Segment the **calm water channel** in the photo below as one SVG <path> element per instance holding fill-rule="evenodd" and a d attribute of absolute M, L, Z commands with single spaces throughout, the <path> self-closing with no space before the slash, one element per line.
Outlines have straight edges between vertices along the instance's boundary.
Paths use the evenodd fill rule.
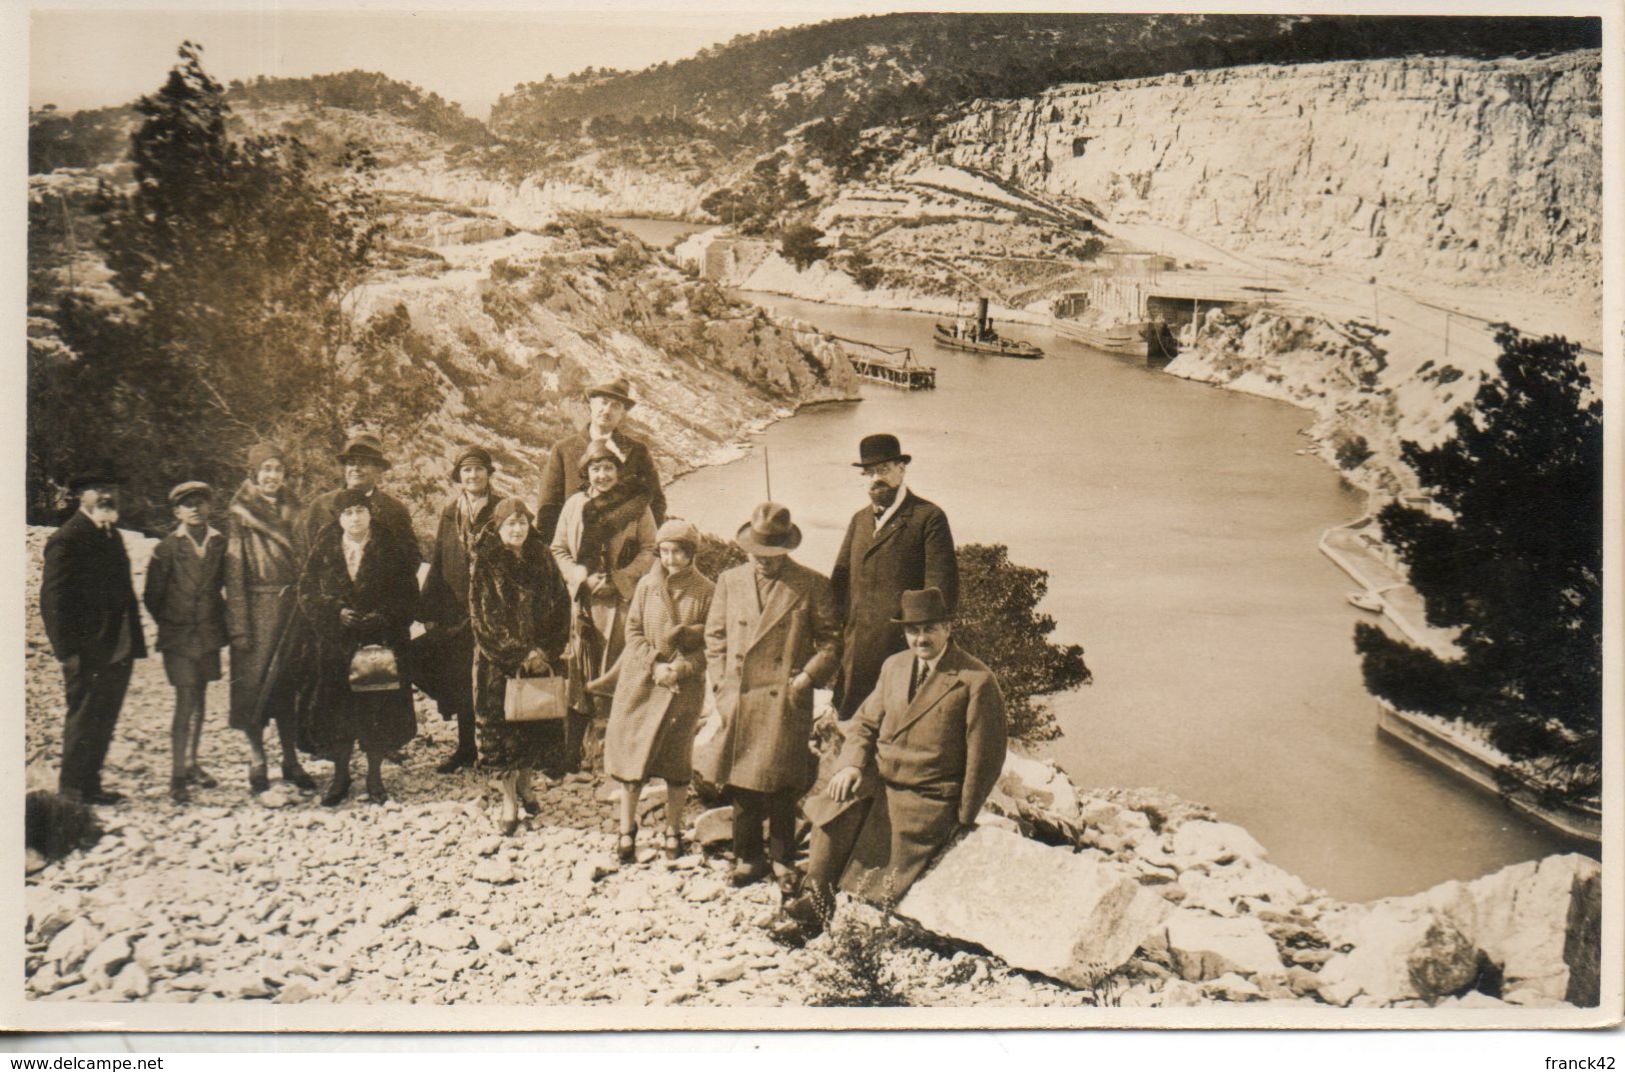
<path fill-rule="evenodd" d="M 987 358 L 939 350 L 929 343 L 931 318 L 904 313 L 856 310 L 752 294 L 759 303 L 839 335 L 905 347 L 939 370 L 936 391 L 907 393 L 866 383 L 862 403 L 814 407 L 771 427 L 746 459 L 685 476 L 668 492 L 672 510 L 721 535 L 735 531 L 763 495 L 763 446 L 768 453 L 774 497 L 790 505 L 806 535 L 798 559 L 827 573 L 848 519 L 864 501 L 864 488 L 850 465 L 862 434 L 893 431 L 914 456 L 909 484 L 947 510 L 958 542 L 1006 543 L 1014 561 L 1050 571 L 1050 593 L 1041 607 L 1058 621 L 1057 640 L 1083 644 L 1096 683 L 1055 702 L 1064 737 L 1051 747 L 1057 760 L 1081 786 L 1157 786 L 1206 804 L 1252 831 L 1278 864 L 1343 898 L 1360 900 L 1413 891 L 1569 848 L 1559 839 L 1379 737 L 1350 637 L 1358 612 L 1343 600 L 1350 583 L 1315 547 L 1321 530 L 1359 514 L 1363 499 L 1315 457 L 1294 456 L 1306 411 L 1180 380 L 1031 329 L 1012 329 L 1048 350 L 1042 361 Z M 667 224 L 644 238 L 657 243 L 691 227 Z"/>
<path fill-rule="evenodd" d="M 1043 361 L 986 358 L 937 350 L 928 341 L 931 319 L 903 313 L 859 311 L 755 295 L 763 304 L 845 336 L 907 347 L 938 368 L 938 389 L 912 393 L 866 384 L 862 404 L 813 407 L 764 434 L 775 498 L 790 505 L 806 535 L 799 559 L 828 572 L 848 518 L 865 497 L 851 466 L 860 436 L 881 430 L 897 433 L 911 454 L 910 485 L 946 509 L 959 542 L 1006 543 L 1013 560 L 1050 571 L 1050 593 L 1042 608 L 1058 620 L 1057 639 L 1084 644 L 1095 683 L 1055 703 L 1065 736 L 1052 747 L 1056 758 L 1081 785 L 1158 786 L 1209 805 L 1250 830 L 1286 868 L 1348 900 L 1406 893 L 1566 848 L 1498 804 L 1378 737 L 1350 639 L 1357 611 L 1343 600 L 1350 583 L 1315 547 L 1322 529 L 1359 514 L 1363 500 L 1318 459 L 1294 455 L 1307 414 L 1293 407 L 1204 387 L 1148 370 L 1136 362 L 1032 333 L 1049 354 Z M 716 533 L 732 533 L 764 493 L 761 448 L 737 463 L 693 473 L 670 489 L 671 509 Z"/>

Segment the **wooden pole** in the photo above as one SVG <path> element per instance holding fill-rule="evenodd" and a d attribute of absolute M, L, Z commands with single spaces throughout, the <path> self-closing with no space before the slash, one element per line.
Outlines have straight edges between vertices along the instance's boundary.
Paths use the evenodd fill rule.
<path fill-rule="evenodd" d="M 766 489 L 766 497 L 768 501 L 772 501 L 770 468 L 769 453 L 768 447 L 764 440 L 763 447 L 764 473 L 764 478 Z"/>

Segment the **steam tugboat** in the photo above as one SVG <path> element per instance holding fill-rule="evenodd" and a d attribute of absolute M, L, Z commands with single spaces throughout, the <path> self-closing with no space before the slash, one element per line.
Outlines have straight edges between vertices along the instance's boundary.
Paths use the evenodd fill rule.
<path fill-rule="evenodd" d="M 974 325 L 965 323 L 962 319 L 952 324 L 936 323 L 932 340 L 939 346 L 980 354 L 1028 359 L 1036 359 L 1044 357 L 1042 349 L 1030 343 L 1002 337 L 993 330 L 988 310 L 988 298 L 978 298 L 977 316 Z"/>

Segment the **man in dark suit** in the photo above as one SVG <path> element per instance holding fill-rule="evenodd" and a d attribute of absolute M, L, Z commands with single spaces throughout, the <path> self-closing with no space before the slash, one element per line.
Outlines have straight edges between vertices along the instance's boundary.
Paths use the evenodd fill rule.
<path fill-rule="evenodd" d="M 638 495 L 645 496 L 656 526 L 663 524 L 666 516 L 666 501 L 659 474 L 647 444 L 618 430 L 627 413 L 635 404 L 626 378 L 618 378 L 591 386 L 586 393 L 591 417 L 582 432 L 565 437 L 553 444 L 545 466 L 537 509 L 536 527 L 545 542 L 551 543 L 564 502 L 580 488 L 581 460 L 589 443 L 602 439 L 622 461 L 619 484 L 636 486 Z"/>
<path fill-rule="evenodd" d="M 879 434 L 863 438 L 856 464 L 868 486 L 870 504 L 857 512 L 849 524 L 831 578 L 843 630 L 842 670 L 834 698 L 839 719 L 849 719 L 872 690 L 884 660 L 905 647 L 902 628 L 892 620 L 903 592 L 931 587 L 941 591 L 951 612 L 958 604 L 958 574 L 955 546 L 946 515 L 938 506 L 913 494 L 904 484 L 910 455 L 902 453 L 896 436 Z"/>
<path fill-rule="evenodd" d="M 846 729 L 846 741 L 824 791 L 803 801 L 803 810 L 814 826 L 804 896 L 786 904 L 774 935 L 793 942 L 818 934 L 833 914 L 835 886 L 888 908 L 900 900 L 942 847 L 961 830 L 972 826 L 1004 767 L 1008 726 L 997 679 L 985 664 L 951 643 L 950 611 L 942 592 L 930 588 L 903 594 L 895 621 L 906 633 L 908 650 L 886 659 L 877 684 Z"/>
<path fill-rule="evenodd" d="M 120 478 L 105 464 L 74 477 L 69 486 L 79 508 L 46 542 L 40 600 L 41 612 L 52 648 L 63 669 L 67 703 L 59 784 L 61 794 L 93 804 L 118 804 L 124 796 L 102 786 L 101 771 L 129 682 L 133 660 L 147 655 L 128 555 L 117 529 Z"/>
<path fill-rule="evenodd" d="M 457 489 L 443 507 L 420 603 L 420 616 L 426 632 L 414 642 L 415 684 L 436 701 L 443 719 L 457 719 L 458 736 L 455 750 L 436 767 L 439 773 L 452 773 L 476 761 L 475 719 L 473 701 L 473 639 L 469 622 L 469 590 L 474 543 L 502 498 L 490 486 L 495 464 L 488 450 L 470 445 L 460 450 L 452 460 L 452 479 Z"/>
<path fill-rule="evenodd" d="M 339 519 L 333 502 L 346 489 L 357 489 L 367 496 L 371 510 L 372 523 L 394 530 L 410 548 L 418 561 L 422 560 L 421 548 L 415 536 L 409 510 L 398 500 L 378 489 L 378 481 L 391 464 L 378 437 L 364 433 L 350 438 L 338 459 L 343 467 L 345 487 L 324 493 L 311 501 L 300 526 L 301 555 L 308 554 L 321 532 Z"/>

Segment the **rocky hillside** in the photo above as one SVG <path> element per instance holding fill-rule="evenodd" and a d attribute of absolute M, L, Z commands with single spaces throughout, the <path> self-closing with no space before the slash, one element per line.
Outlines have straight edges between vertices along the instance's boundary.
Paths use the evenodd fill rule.
<path fill-rule="evenodd" d="M 1246 254 L 1339 266 L 1361 276 L 1398 271 L 1437 280 L 1498 282 L 1599 298 L 1602 231 L 1600 53 L 1585 51 L 1545 59 L 1480 61 L 1440 58 L 1236 68 L 1113 83 L 1058 87 L 1028 100 L 982 103 L 938 133 L 939 154 L 957 164 L 989 171 L 1025 188 L 1087 202 L 1113 221 L 1152 221 Z"/>
<path fill-rule="evenodd" d="M 222 783 L 179 808 L 166 799 L 170 694 L 157 659 L 139 661 L 108 760 L 107 782 L 131 795 L 127 805 L 98 811 L 104 835 L 56 862 L 35 861 L 25 892 L 25 989 L 31 999 L 70 1002 L 218 1002 L 790 1007 L 813 1004 L 1039 1008 L 1169 1008 L 1260 1003 L 1322 1009 L 1335 1025 L 1343 1010 L 1595 1006 L 1598 993 L 1599 865 L 1581 856 L 1556 856 L 1410 896 L 1365 904 L 1339 903 L 1268 862 L 1263 845 L 1205 809 L 1154 790 L 1078 790 L 1052 766 L 1012 754 L 976 830 L 954 846 L 897 907 L 900 924 L 849 903 L 832 934 L 792 951 L 765 939 L 780 896 L 765 884 L 735 891 L 726 883 L 728 811 L 691 806 L 687 856 L 667 862 L 646 848 L 631 866 L 613 860 L 613 785 L 578 774 L 542 793 L 542 813 L 507 839 L 494 831 L 494 795 L 480 773 L 433 774 L 455 735 L 420 699 L 420 735 L 384 773 L 392 800 L 381 808 L 353 800 L 331 811 L 283 783 L 257 798 L 246 793 L 243 742 L 223 725 L 224 686 L 214 686 L 200 760 Z M 26 734 L 30 786 L 51 786 L 60 751 L 60 677 L 37 614 L 40 556 L 47 528 L 27 533 Z M 154 541 L 125 534 L 139 589 Z M 658 787 L 641 804 L 646 829 L 657 823 Z"/>

